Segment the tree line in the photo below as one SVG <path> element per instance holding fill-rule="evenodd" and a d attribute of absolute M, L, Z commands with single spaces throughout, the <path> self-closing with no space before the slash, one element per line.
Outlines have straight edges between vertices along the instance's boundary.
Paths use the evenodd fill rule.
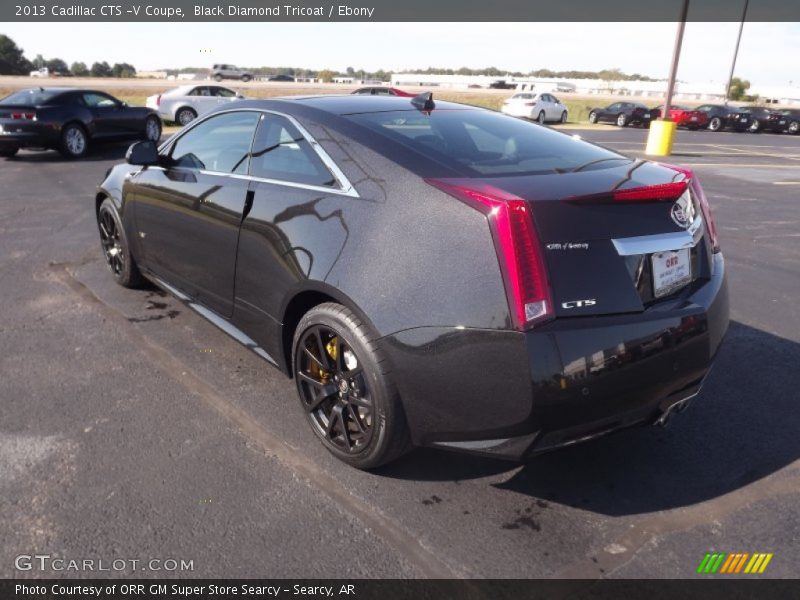
<path fill-rule="evenodd" d="M 90 66 L 83 62 L 74 62 L 70 65 L 60 58 L 44 58 L 40 53 L 32 61 L 25 57 L 24 52 L 10 37 L 0 33 L 0 75 L 27 75 L 35 69 L 47 68 L 51 73 L 68 76 L 116 77 L 121 78 L 136 76 L 136 70 L 133 65 L 126 63 L 115 63 L 111 66 L 107 61 L 95 62 Z"/>

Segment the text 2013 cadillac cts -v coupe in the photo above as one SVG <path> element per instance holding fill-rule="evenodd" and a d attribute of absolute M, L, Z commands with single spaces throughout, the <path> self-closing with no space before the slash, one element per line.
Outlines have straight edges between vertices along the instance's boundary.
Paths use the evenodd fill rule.
<path fill-rule="evenodd" d="M 127 164 L 114 167 L 97 189 L 96 208 L 102 247 L 116 282 L 132 287 L 149 278 L 296 380 L 301 407 L 314 431 L 331 453 L 355 467 L 372 468 L 397 457 L 413 445 L 431 445 L 517 459 L 636 424 L 662 422 L 697 394 L 728 326 L 728 300 L 724 264 L 709 206 L 698 179 L 689 171 L 627 157 L 550 129 L 491 111 L 433 100 L 427 93 L 415 98 L 340 96 L 244 101 L 201 117 L 157 149 L 151 141 L 132 145 Z"/>

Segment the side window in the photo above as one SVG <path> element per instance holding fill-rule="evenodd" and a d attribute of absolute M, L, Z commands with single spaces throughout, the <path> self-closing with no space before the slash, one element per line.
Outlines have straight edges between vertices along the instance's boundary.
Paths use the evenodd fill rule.
<path fill-rule="evenodd" d="M 555 104 L 560 104 L 560 100 L 557 98 L 553 96 L 551 96 L 552 102 L 557 103 Z"/>
<path fill-rule="evenodd" d="M 117 102 L 109 96 L 98 93 L 90 92 L 82 94 L 84 102 L 89 108 L 104 107 L 113 107 L 117 105 Z"/>
<path fill-rule="evenodd" d="M 620 103 L 615 103 L 609 106 L 608 106 L 607 110 L 611 111 L 615 111 L 620 109 L 621 105 Z"/>
<path fill-rule="evenodd" d="M 199 91 L 203 88 L 197 87 L 195 88 L 194 88 L 188 92 L 187 96 L 197 96 L 201 95 Z"/>
<path fill-rule="evenodd" d="M 225 88 L 217 87 L 211 87 L 212 95 L 218 97 L 233 97 L 237 94 L 231 90 Z"/>
<path fill-rule="evenodd" d="M 227 173 L 247 174 L 251 145 L 260 114 L 252 111 L 238 111 L 219 115 L 208 119 L 191 129 L 178 139 L 170 153 L 174 166 Z"/>
<path fill-rule="evenodd" d="M 295 126 L 287 119 L 278 115 L 263 114 L 253 147 L 250 174 L 256 177 L 320 186 L 335 186 L 336 180 L 309 143 Z"/>

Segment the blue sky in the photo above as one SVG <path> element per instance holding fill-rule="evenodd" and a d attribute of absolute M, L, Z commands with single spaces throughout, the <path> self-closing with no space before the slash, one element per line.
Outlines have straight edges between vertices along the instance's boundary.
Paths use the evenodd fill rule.
<path fill-rule="evenodd" d="M 209 66 L 215 62 L 228 62 L 245 66 L 280 65 L 343 70 L 347 67 L 396 70 L 436 66 L 457 68 L 490 66 L 525 71 L 541 68 L 592 70 L 615 68 L 664 78 L 667 74 L 677 24 L 673 23 L 262 23 L 4 23 L 0 30 L 15 39 L 30 58 L 41 52 L 47 58 L 57 56 L 69 62 L 130 62 L 139 70 L 188 66 Z M 800 23 L 746 23 L 737 64 L 737 74 L 759 85 L 800 85 Z M 724 81 L 727 76 L 736 36 L 738 23 L 688 23 L 678 78 L 694 82 Z"/>

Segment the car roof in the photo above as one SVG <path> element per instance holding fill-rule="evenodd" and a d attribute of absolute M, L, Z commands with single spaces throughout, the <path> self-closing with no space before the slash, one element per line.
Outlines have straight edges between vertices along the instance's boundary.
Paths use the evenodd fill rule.
<path fill-rule="evenodd" d="M 292 112 L 292 107 L 299 109 L 307 108 L 336 115 L 342 115 L 377 112 L 403 111 L 416 110 L 410 101 L 414 99 L 410 97 L 388 96 L 360 96 L 349 94 L 341 95 L 302 96 L 278 97 L 269 99 L 240 101 L 236 105 L 236 109 L 255 108 L 277 109 L 281 104 L 287 112 Z M 460 110 L 478 108 L 462 104 L 435 100 L 436 110 Z"/>

